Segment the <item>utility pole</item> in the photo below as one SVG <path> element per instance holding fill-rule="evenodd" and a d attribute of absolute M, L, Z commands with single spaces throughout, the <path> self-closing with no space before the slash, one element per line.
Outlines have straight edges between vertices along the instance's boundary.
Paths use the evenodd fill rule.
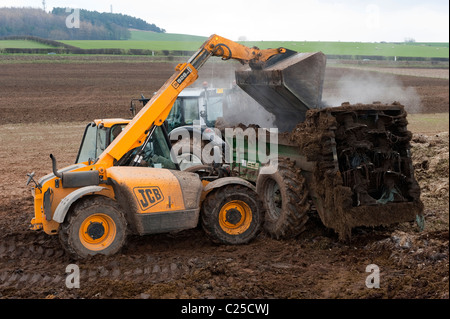
<path fill-rule="evenodd" d="M 43 9 L 45 12 L 46 10 L 46 1 L 44 0 L 42 1 Z"/>

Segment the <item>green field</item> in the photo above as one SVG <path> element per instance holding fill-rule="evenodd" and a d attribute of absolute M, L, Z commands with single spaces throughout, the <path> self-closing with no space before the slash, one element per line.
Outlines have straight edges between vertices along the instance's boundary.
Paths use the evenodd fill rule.
<path fill-rule="evenodd" d="M 162 50 L 180 50 L 195 51 L 202 45 L 203 41 L 196 42 L 188 41 L 147 41 L 125 40 L 100 40 L 96 41 L 90 40 L 65 40 L 60 42 L 84 49 L 126 49 L 138 49 L 153 50 L 157 51 Z"/>
<path fill-rule="evenodd" d="M 267 42 L 244 42 L 245 45 L 250 46 L 257 46 L 262 49 L 268 48 L 283 47 L 296 51 L 303 52 L 308 52 L 321 51 L 326 54 L 341 55 L 364 55 L 387 56 L 421 57 L 449 57 L 449 50 L 448 43 L 444 43 L 440 46 L 436 45 L 432 46 L 425 44 L 418 44 L 414 45 L 402 43 L 374 43 L 352 42 L 313 42 L 309 41 L 299 42 L 288 41 L 282 42 Z"/>
<path fill-rule="evenodd" d="M 130 31 L 132 37 L 127 41 L 177 41 L 194 42 L 198 42 L 203 43 L 207 38 L 207 37 L 191 35 L 180 34 L 162 33 L 157 33 L 149 31 Z"/>
<path fill-rule="evenodd" d="M 295 51 L 304 52 L 308 52 L 321 51 L 328 55 L 363 55 L 409 57 L 438 58 L 449 58 L 449 43 L 378 43 L 356 42 L 281 41 L 260 41 L 254 42 L 246 41 L 241 43 L 247 46 L 256 46 L 262 49 L 284 47 Z M 160 51 L 163 50 L 175 50 L 196 51 L 207 38 L 205 37 L 179 34 L 157 33 L 145 31 L 131 31 L 131 39 L 127 40 L 65 40 L 60 42 L 84 49 L 140 49 Z M 50 48 L 50 46 L 44 45 L 33 41 L 23 40 L 0 40 L 0 48 Z"/>
<path fill-rule="evenodd" d="M 261 49 L 282 47 L 301 52 L 306 52 L 321 51 L 326 54 L 341 55 L 368 55 L 391 56 L 424 57 L 438 57 L 449 58 L 449 43 L 375 43 L 353 42 L 335 42 L 291 41 L 246 41 L 241 43 L 247 46 L 256 46 Z M 168 50 L 186 50 L 195 51 L 208 38 L 204 37 L 176 34 L 165 34 L 141 31 L 131 31 L 132 36 L 130 40 L 118 41 L 61 41 L 65 43 L 85 49 L 114 48 L 129 49 Z"/>

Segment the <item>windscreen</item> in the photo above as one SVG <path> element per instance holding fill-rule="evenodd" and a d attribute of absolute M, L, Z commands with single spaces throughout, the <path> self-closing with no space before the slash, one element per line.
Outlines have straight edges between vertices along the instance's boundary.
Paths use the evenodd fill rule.
<path fill-rule="evenodd" d="M 97 127 L 94 123 L 90 123 L 86 127 L 82 142 L 79 150 L 77 158 L 75 163 L 79 163 L 88 161 L 89 159 L 94 160 L 96 157 Z"/>
<path fill-rule="evenodd" d="M 215 97 L 210 97 L 208 98 L 207 109 L 207 122 L 208 126 L 214 126 L 214 124 L 218 117 L 223 117 L 223 98 L 222 96 L 219 96 Z"/>

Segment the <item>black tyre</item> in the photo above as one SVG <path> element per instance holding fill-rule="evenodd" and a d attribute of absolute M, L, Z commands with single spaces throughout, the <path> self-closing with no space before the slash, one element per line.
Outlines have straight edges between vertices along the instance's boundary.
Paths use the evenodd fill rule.
<path fill-rule="evenodd" d="M 60 241 L 65 250 L 73 257 L 78 259 L 99 254 L 108 255 L 112 255 L 118 252 L 125 244 L 127 228 L 127 223 L 125 218 L 117 203 L 109 198 L 99 196 L 95 196 L 80 201 L 69 211 L 68 215 L 60 228 L 59 235 Z"/>
<path fill-rule="evenodd" d="M 308 219 L 307 213 L 310 207 L 306 182 L 305 178 L 301 175 L 300 170 L 295 167 L 293 162 L 286 159 L 282 159 L 278 161 L 278 167 L 275 172 L 268 174 L 259 174 L 257 182 L 257 191 L 263 203 L 265 211 L 265 219 L 264 228 L 269 235 L 277 239 L 285 239 L 295 237 L 305 230 L 305 225 Z"/>
<path fill-rule="evenodd" d="M 221 244 L 245 244 L 255 238 L 262 228 L 263 216 L 263 212 L 262 205 L 256 193 L 251 189 L 242 185 L 229 185 L 215 190 L 208 194 L 202 205 L 201 214 L 201 220 L 202 226 L 206 234 L 213 242 Z"/>

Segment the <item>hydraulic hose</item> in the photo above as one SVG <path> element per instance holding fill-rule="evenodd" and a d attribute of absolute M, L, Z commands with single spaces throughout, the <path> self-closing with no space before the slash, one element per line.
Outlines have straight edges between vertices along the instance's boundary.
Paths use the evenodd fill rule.
<path fill-rule="evenodd" d="M 232 58 L 232 52 L 230 48 L 225 44 L 221 43 L 219 43 L 215 45 L 212 51 L 213 55 L 220 49 L 222 49 L 223 53 L 222 55 L 225 55 L 225 51 L 223 49 L 224 46 L 228 51 L 229 53 L 229 56 L 225 58 L 225 57 L 222 56 L 222 60 L 228 60 Z"/>

